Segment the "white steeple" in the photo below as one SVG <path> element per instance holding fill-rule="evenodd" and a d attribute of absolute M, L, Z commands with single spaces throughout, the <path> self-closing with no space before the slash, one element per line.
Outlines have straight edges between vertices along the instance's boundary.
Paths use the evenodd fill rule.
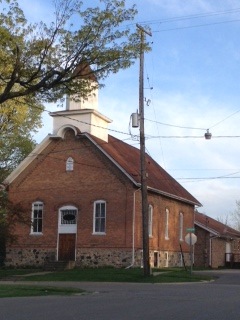
<path fill-rule="evenodd" d="M 89 133 L 107 142 L 108 140 L 108 124 L 112 122 L 110 119 L 101 114 L 98 110 L 98 89 L 96 85 L 97 83 L 95 76 L 91 72 L 91 70 L 88 66 L 76 71 L 86 80 L 91 82 L 90 85 L 92 85 L 93 89 L 86 99 L 80 96 L 78 99 L 74 99 L 74 96 L 66 98 L 66 111 L 53 112 L 50 114 L 53 118 L 53 135 L 58 135 L 62 136 L 64 129 L 68 127 L 74 127 L 80 130 L 83 134 L 84 132 Z"/>

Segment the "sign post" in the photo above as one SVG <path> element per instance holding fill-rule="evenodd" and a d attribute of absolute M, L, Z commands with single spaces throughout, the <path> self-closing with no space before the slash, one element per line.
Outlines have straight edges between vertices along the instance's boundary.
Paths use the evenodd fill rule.
<path fill-rule="evenodd" d="M 185 237 L 185 241 L 189 246 L 190 244 L 190 272 L 192 275 L 193 261 L 193 246 L 197 241 L 197 236 L 194 234 L 195 230 L 194 228 L 187 228 L 187 232 L 188 232 L 186 236 Z"/>

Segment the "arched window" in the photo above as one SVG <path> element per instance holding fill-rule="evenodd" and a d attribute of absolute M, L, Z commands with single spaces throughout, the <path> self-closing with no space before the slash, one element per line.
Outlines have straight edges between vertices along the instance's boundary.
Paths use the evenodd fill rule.
<path fill-rule="evenodd" d="M 149 205 L 148 210 L 148 227 L 149 237 L 152 237 L 153 235 L 153 206 L 151 205 Z"/>
<path fill-rule="evenodd" d="M 181 211 L 179 214 L 179 240 L 182 241 L 183 241 L 183 214 Z"/>
<path fill-rule="evenodd" d="M 43 203 L 39 201 L 32 203 L 32 212 L 31 219 L 32 223 L 31 224 L 31 234 L 42 234 L 43 220 Z"/>
<path fill-rule="evenodd" d="M 165 213 L 165 239 L 168 240 L 169 238 L 169 209 L 166 208 Z"/>
<path fill-rule="evenodd" d="M 74 162 L 73 158 L 69 157 L 66 162 L 66 171 L 73 171 L 74 166 Z"/>

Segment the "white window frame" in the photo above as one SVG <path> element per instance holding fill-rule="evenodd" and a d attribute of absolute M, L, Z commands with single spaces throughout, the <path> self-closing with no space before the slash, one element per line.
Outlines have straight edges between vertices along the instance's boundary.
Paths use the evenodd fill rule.
<path fill-rule="evenodd" d="M 168 240 L 169 240 L 169 210 L 167 207 L 165 210 L 165 239 Z"/>
<path fill-rule="evenodd" d="M 183 241 L 183 224 L 184 216 L 182 212 L 180 212 L 179 215 L 179 240 L 182 241 Z"/>
<path fill-rule="evenodd" d="M 30 234 L 38 235 L 42 235 L 43 233 L 43 213 L 44 207 L 43 202 L 39 201 L 37 201 L 32 203 L 31 223 L 31 230 Z M 35 228 L 35 219 L 36 221 L 36 227 L 37 225 L 36 231 L 34 230 Z M 36 218 L 35 215 L 35 211 L 37 211 L 38 212 Z M 40 211 L 41 211 L 41 215 L 40 217 L 38 216 Z M 40 228 L 40 224 L 41 225 L 41 229 L 42 230 L 38 231 Z"/>
<path fill-rule="evenodd" d="M 150 205 L 148 207 L 148 229 L 149 237 L 153 237 L 153 207 L 154 206 Z"/>
<path fill-rule="evenodd" d="M 94 200 L 93 217 L 93 234 L 96 235 L 105 235 L 106 233 L 106 201 L 102 200 L 96 200 L 95 202 Z M 102 217 L 96 217 L 97 212 L 97 208 L 99 204 L 100 206 L 100 211 L 103 204 L 105 207 L 104 216 Z M 103 222 L 104 223 L 104 231 L 96 231 L 97 225 L 96 221 L 97 219 L 100 220 L 100 224 L 101 226 Z M 102 220 L 103 220 L 105 221 L 102 222 Z M 101 230 L 101 227 L 100 228 Z"/>
<path fill-rule="evenodd" d="M 58 229 L 58 233 L 66 233 L 68 234 L 77 232 L 77 224 L 78 214 L 78 210 L 75 206 L 69 205 L 59 208 Z M 74 211 L 75 217 L 74 223 L 64 223 L 63 219 L 63 215 L 65 211 L 70 211 L 68 212 Z"/>
<path fill-rule="evenodd" d="M 74 167 L 74 159 L 71 157 L 69 157 L 66 162 L 66 171 L 73 171 Z"/>

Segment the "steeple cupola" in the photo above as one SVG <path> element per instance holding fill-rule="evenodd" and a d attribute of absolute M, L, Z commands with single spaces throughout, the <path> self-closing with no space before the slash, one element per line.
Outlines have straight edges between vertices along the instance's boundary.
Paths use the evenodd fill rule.
<path fill-rule="evenodd" d="M 62 136 L 65 129 L 69 127 L 73 127 L 77 129 L 83 133 L 89 133 L 107 142 L 108 140 L 108 124 L 112 122 L 110 119 L 98 112 L 98 90 L 97 81 L 89 66 L 85 66 L 84 68 L 80 67 L 75 71 L 79 73 L 79 78 L 82 78 L 83 81 L 88 81 L 88 85 L 92 87 L 91 92 L 85 97 L 81 97 L 81 92 L 78 97 L 74 96 L 68 96 L 66 99 L 66 110 L 57 112 L 53 112 L 50 114 L 53 118 L 53 135 Z"/>

